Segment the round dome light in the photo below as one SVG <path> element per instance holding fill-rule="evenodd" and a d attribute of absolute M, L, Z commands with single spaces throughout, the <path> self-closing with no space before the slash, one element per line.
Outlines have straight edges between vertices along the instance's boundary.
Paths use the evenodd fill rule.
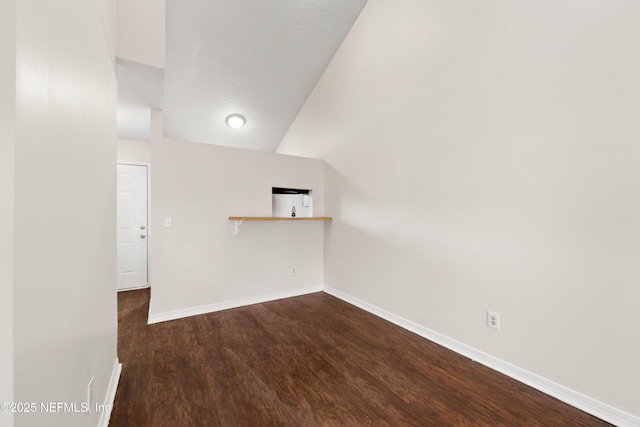
<path fill-rule="evenodd" d="M 227 115 L 226 122 L 231 128 L 238 129 L 244 126 L 246 122 L 246 121 L 245 117 L 239 114 L 232 114 L 228 116 Z"/>

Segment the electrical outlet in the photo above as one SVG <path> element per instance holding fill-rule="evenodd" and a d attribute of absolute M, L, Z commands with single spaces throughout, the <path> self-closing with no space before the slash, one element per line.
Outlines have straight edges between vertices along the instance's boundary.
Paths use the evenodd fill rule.
<path fill-rule="evenodd" d="M 495 329 L 500 330 L 500 317 L 499 313 L 488 311 L 487 312 L 487 326 Z"/>
<path fill-rule="evenodd" d="M 88 383 L 87 388 L 87 403 L 90 409 L 92 407 L 94 400 L 94 376 L 91 376 Z"/>
<path fill-rule="evenodd" d="M 297 274 L 297 270 L 296 267 L 292 267 L 291 270 L 291 275 L 295 275 Z"/>

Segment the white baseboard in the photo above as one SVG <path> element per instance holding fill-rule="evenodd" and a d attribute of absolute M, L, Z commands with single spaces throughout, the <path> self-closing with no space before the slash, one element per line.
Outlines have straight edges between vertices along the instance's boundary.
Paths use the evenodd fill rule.
<path fill-rule="evenodd" d="M 325 286 L 323 291 L 425 338 L 521 382 L 555 398 L 603 420 L 621 427 L 640 427 L 640 418 L 622 411 L 530 372 L 445 336 L 352 296 L 332 288 Z"/>
<path fill-rule="evenodd" d="M 206 305 L 152 314 L 150 313 L 148 319 L 148 324 L 158 323 L 182 318 L 240 307 L 260 303 L 281 299 L 304 295 L 312 293 L 320 292 L 324 289 L 322 285 L 319 285 L 310 287 L 294 289 L 241 299 Z"/>
<path fill-rule="evenodd" d="M 138 290 L 142 289 L 146 289 L 150 287 L 148 284 L 147 285 L 139 286 L 134 287 L 117 289 L 117 292 L 124 292 Z"/>
<path fill-rule="evenodd" d="M 109 422 L 111 413 L 114 404 L 116 393 L 122 369 L 122 365 L 117 357 L 116 357 L 114 365 L 112 371 L 107 391 L 104 402 L 104 408 L 109 408 L 109 410 L 105 410 L 101 412 L 100 418 L 98 426 L 101 427 L 108 427 Z"/>

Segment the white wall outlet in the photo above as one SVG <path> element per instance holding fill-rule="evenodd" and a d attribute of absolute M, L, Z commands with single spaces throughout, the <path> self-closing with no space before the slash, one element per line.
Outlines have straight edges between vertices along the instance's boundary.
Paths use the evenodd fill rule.
<path fill-rule="evenodd" d="M 500 330 L 500 317 L 499 313 L 488 311 L 487 312 L 487 326 L 495 329 Z"/>
<path fill-rule="evenodd" d="M 87 403 L 90 409 L 92 407 L 94 400 L 94 376 L 91 376 L 88 383 L 87 388 Z"/>
<path fill-rule="evenodd" d="M 172 228 L 172 218 L 170 217 L 165 217 L 164 220 L 164 227 L 167 228 Z"/>
<path fill-rule="evenodd" d="M 296 267 L 291 267 L 291 275 L 295 275 L 297 274 L 297 270 Z"/>

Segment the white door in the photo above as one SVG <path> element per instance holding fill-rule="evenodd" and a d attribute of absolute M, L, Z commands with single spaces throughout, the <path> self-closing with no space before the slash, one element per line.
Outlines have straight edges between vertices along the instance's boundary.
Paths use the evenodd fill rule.
<path fill-rule="evenodd" d="M 148 227 L 147 220 L 148 216 L 147 209 L 147 166 L 118 164 L 117 171 L 117 230 L 118 238 L 117 257 L 118 279 L 117 289 L 120 290 L 147 286 L 147 255 Z"/>

